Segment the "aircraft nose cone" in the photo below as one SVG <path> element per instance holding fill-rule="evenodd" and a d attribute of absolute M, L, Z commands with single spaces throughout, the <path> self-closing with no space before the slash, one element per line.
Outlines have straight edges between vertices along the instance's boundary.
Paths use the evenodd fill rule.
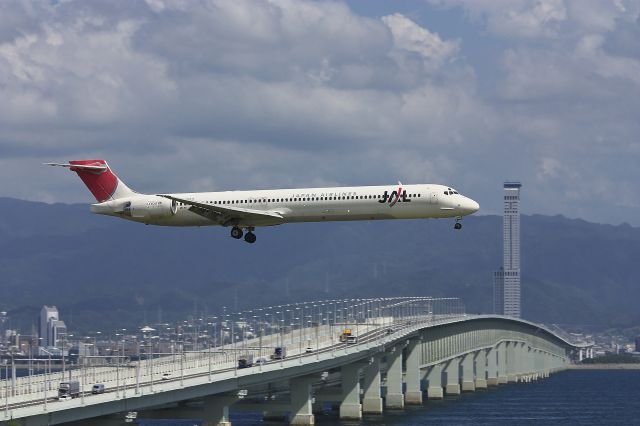
<path fill-rule="evenodd" d="M 462 203 L 461 208 L 464 212 L 464 214 L 472 214 L 478 211 L 480 207 L 478 203 L 475 201 L 469 198 L 465 198 L 464 202 Z"/>

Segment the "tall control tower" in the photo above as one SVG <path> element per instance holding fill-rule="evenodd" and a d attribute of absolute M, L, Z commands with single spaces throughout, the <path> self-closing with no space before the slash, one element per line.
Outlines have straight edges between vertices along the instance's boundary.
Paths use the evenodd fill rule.
<path fill-rule="evenodd" d="M 503 238 L 503 267 L 494 273 L 494 312 L 498 314 L 519 318 L 521 313 L 520 233 L 520 194 L 521 182 L 505 182 L 503 187 L 504 193 Z"/>

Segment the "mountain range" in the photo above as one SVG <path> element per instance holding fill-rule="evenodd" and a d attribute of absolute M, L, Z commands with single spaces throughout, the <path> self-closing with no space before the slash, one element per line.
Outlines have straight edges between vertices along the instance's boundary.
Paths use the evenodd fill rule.
<path fill-rule="evenodd" d="M 463 219 L 464 229 L 455 232 L 452 219 L 297 224 L 257 229 L 258 243 L 251 245 L 230 238 L 228 229 L 217 227 L 189 228 L 167 228 L 148 226 L 91 214 L 87 205 L 47 204 L 0 197 L 0 310 L 8 311 L 11 326 L 28 333 L 43 304 L 56 305 L 70 330 L 106 330 L 215 314 L 223 309 L 236 310 L 295 301 L 411 295 L 461 297 L 469 313 L 491 313 L 493 308 L 493 271 L 502 265 L 502 218 L 498 216 L 473 216 Z M 521 220 L 522 256 L 522 317 L 536 322 L 629 327 L 640 322 L 640 273 L 634 260 L 640 258 L 640 228 L 591 223 L 561 216 L 523 215 Z"/>

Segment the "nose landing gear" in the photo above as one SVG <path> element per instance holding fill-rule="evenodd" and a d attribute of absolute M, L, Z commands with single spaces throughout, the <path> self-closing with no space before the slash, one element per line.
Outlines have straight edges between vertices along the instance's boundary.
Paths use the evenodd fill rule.
<path fill-rule="evenodd" d="M 454 229 L 459 230 L 462 228 L 462 224 L 460 222 L 462 218 L 460 217 L 456 217 L 456 221 L 454 225 Z"/>

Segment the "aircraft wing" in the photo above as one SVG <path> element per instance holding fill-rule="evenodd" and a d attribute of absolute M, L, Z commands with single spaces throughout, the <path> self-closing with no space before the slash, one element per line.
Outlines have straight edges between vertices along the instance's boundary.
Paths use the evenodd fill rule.
<path fill-rule="evenodd" d="M 190 206 L 188 210 L 219 223 L 224 226 L 235 225 L 241 223 L 251 223 L 252 221 L 261 222 L 267 221 L 271 222 L 284 219 L 281 215 L 277 213 L 245 208 L 214 205 L 206 204 L 168 195 L 158 194 L 158 196 L 186 204 Z"/>

